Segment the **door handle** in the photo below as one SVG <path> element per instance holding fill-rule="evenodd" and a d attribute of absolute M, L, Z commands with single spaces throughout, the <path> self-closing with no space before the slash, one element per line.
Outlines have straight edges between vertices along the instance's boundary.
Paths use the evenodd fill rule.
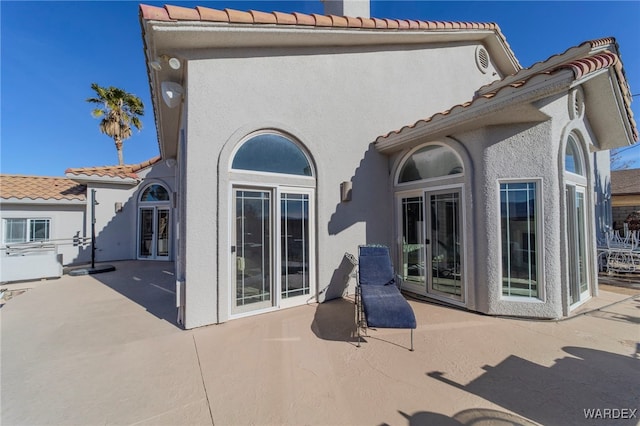
<path fill-rule="evenodd" d="M 236 246 L 231 246 L 231 253 L 235 253 L 236 251 Z"/>
<path fill-rule="evenodd" d="M 425 239 L 425 244 L 428 245 L 430 244 L 430 240 L 429 239 Z"/>

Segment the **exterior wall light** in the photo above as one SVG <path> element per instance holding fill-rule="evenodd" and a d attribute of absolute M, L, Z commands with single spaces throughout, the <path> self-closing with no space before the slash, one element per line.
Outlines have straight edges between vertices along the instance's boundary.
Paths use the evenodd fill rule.
<path fill-rule="evenodd" d="M 184 91 L 183 87 L 179 83 L 168 81 L 162 81 L 161 84 L 161 91 L 163 100 L 169 108 L 174 108 L 179 105 Z"/>
<path fill-rule="evenodd" d="M 351 201 L 352 197 L 352 182 L 348 181 L 345 181 L 340 184 L 341 200 L 342 202 L 346 202 Z"/>
<path fill-rule="evenodd" d="M 162 70 L 162 63 L 167 62 L 170 68 L 174 70 L 177 70 L 181 68 L 181 60 L 176 57 L 171 57 L 168 55 L 164 54 L 161 55 L 153 61 L 149 62 L 149 64 L 154 70 L 158 71 Z"/>

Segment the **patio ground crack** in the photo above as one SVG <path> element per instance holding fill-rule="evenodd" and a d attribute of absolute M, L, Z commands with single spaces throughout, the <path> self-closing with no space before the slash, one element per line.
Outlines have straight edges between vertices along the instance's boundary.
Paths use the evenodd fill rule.
<path fill-rule="evenodd" d="M 203 387 L 205 394 L 206 399 L 211 421 L 211 424 L 214 425 L 213 414 L 212 416 L 211 406 L 208 395 L 205 382 L 203 375 L 200 359 L 197 346 L 196 340 L 194 335 L 192 335 L 193 340 L 200 373 Z"/>

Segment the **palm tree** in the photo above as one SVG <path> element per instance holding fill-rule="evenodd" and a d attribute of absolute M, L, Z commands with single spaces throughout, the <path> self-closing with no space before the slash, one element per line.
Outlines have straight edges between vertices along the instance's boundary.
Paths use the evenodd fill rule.
<path fill-rule="evenodd" d="M 138 97 L 123 90 L 112 86 L 107 88 L 99 86 L 97 83 L 92 83 L 91 87 L 95 92 L 97 96 L 85 100 L 90 103 L 102 105 L 92 111 L 92 115 L 96 118 L 102 117 L 99 127 L 100 131 L 113 139 L 117 150 L 119 165 L 124 165 L 122 150 L 123 141 L 132 135 L 132 125 L 139 130 L 143 127 L 139 117 L 144 116 L 144 106 L 142 101 Z"/>

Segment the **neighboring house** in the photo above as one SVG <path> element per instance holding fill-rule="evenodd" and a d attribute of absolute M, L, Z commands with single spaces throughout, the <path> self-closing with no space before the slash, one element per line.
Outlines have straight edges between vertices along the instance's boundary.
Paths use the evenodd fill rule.
<path fill-rule="evenodd" d="M 606 225 L 610 149 L 634 143 L 639 138 L 630 107 L 631 98 L 616 41 L 610 38 L 588 41 L 523 70 L 496 24 L 463 22 L 433 22 L 369 18 L 359 9 L 360 18 L 335 16 L 140 5 L 140 17 L 161 156 L 177 162 L 176 270 L 178 285 L 185 288 L 181 311 L 186 329 L 324 299 L 343 292 L 349 278 L 342 254 L 357 252 L 357 245 L 371 243 L 391 246 L 397 271 L 404 277 L 404 290 L 487 314 L 553 318 L 564 317 L 597 292 L 596 239 Z M 350 2 L 329 2 L 349 16 Z"/>
<path fill-rule="evenodd" d="M 8 281 L 60 276 L 63 265 L 86 263 L 91 259 L 92 193 L 95 200 L 95 258 L 98 262 L 133 259 L 173 260 L 173 244 L 175 184 L 173 160 L 163 161 L 158 156 L 136 165 L 71 168 L 66 170 L 67 178 L 5 175 L 0 175 L 1 223 L 3 269 L 0 274 L 0 281 Z M 47 268 L 38 268 L 38 263 L 44 264 L 41 256 L 36 263 L 32 255 L 46 255 L 53 258 L 46 261 Z M 30 261 L 32 266 L 26 268 L 22 263 Z"/>
<path fill-rule="evenodd" d="M 640 212 L 640 169 L 629 169 L 625 170 L 616 170 L 611 172 L 611 189 L 613 228 L 616 230 L 624 229 L 624 224 L 632 213 L 636 212 Z"/>

